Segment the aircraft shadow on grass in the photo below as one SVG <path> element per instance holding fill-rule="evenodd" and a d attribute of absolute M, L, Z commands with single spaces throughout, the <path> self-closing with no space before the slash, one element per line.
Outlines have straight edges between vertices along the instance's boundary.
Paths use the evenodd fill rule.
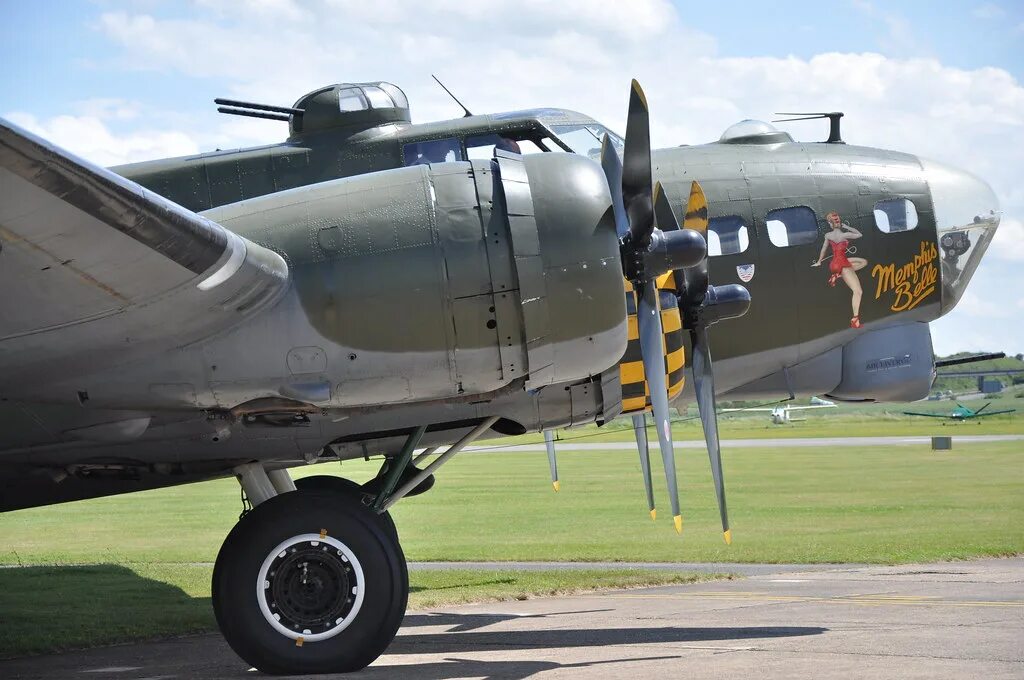
<path fill-rule="evenodd" d="M 122 641 L 126 631 L 144 631 L 155 636 L 211 630 L 214 624 L 209 597 L 194 597 L 175 586 L 141 576 L 125 566 L 109 564 L 90 565 L 13 567 L 0 570 L 0 658 L 5 658 Z M 104 633 L 105 626 L 97 621 L 117 622 Z"/>

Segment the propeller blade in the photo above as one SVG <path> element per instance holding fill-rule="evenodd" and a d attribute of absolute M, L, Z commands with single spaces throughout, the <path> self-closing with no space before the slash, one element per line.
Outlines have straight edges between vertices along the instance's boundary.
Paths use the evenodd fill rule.
<path fill-rule="evenodd" d="M 632 416 L 633 427 L 639 455 L 641 468 L 650 515 L 653 521 L 656 519 L 656 513 L 649 456 L 649 447 L 646 429 L 646 418 L 644 413 Z"/>
<path fill-rule="evenodd" d="M 724 539 L 727 544 L 731 544 L 731 531 L 729 526 L 725 492 L 717 420 L 712 363 L 705 325 L 698 325 L 691 329 L 692 353 L 692 372 L 697 403 L 703 427 L 723 530 Z"/>
<path fill-rule="evenodd" d="M 678 220 L 660 181 L 657 181 L 654 186 L 653 195 L 653 206 L 655 217 L 655 223 L 658 228 L 665 232 L 677 230 L 680 228 Z"/>
<path fill-rule="evenodd" d="M 554 491 L 557 492 L 560 490 L 560 484 L 558 476 L 556 456 L 553 433 L 549 430 L 543 431 L 547 452 L 551 478 Z"/>
<path fill-rule="evenodd" d="M 683 222 L 683 228 L 694 230 L 706 235 L 709 220 L 708 213 L 708 206 L 706 197 L 701 186 L 698 181 L 692 181 L 691 187 Z"/>
<path fill-rule="evenodd" d="M 682 533 L 682 520 L 680 512 L 674 452 L 669 421 L 669 407 L 665 373 L 663 332 L 657 290 L 655 281 L 647 281 L 642 284 L 641 294 L 638 299 L 637 320 L 645 375 L 649 388 L 655 425 L 657 431 L 668 488 L 674 525 L 677 533 Z"/>
<path fill-rule="evenodd" d="M 650 145 L 649 113 L 646 98 L 638 82 L 634 78 L 632 82 L 628 111 L 625 144 L 623 154 L 622 191 L 626 212 L 629 218 L 629 230 L 632 238 L 640 244 L 645 245 L 653 227 L 652 177 Z"/>
<path fill-rule="evenodd" d="M 624 205 L 622 190 L 622 178 L 623 170 L 621 161 L 607 133 L 602 137 L 601 155 L 600 162 L 608 183 L 611 196 L 617 234 L 621 239 L 629 230 L 629 224 Z"/>
<path fill-rule="evenodd" d="M 974 413 L 975 415 L 979 414 L 987 408 L 993 402 L 988 402 L 976 411 Z"/>
<path fill-rule="evenodd" d="M 626 207 L 623 201 L 623 163 L 609 137 L 606 131 L 601 139 L 601 168 L 604 172 L 604 176 L 608 183 L 608 189 L 611 194 L 611 210 L 615 217 L 615 231 L 620 239 L 626 236 L 630 229 L 630 221 L 626 214 Z"/>
<path fill-rule="evenodd" d="M 681 294 L 687 306 L 697 307 L 704 301 L 709 282 L 708 273 L 708 257 L 700 263 L 683 271 L 683 289 Z M 708 222 L 708 211 L 707 200 L 700 184 L 695 181 L 692 182 L 683 222 L 683 228 L 697 231 L 706 237 Z"/>

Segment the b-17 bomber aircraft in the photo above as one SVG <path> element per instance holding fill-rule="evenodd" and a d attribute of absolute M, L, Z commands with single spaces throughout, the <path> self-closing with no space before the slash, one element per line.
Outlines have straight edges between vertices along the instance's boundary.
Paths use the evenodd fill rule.
<path fill-rule="evenodd" d="M 725 537 L 730 538 L 714 400 L 824 394 L 843 401 L 912 400 L 928 394 L 935 370 L 928 323 L 956 305 L 998 227 L 998 204 L 988 184 L 963 171 L 903 153 L 843 144 L 834 113 L 829 142 L 801 143 L 765 122 L 732 125 L 716 143 L 651 150 L 647 99 L 633 82 L 624 139 L 583 114 L 546 108 L 413 126 L 402 90 L 387 83 L 338 84 L 303 96 L 292 108 L 226 101 L 231 111 L 288 121 L 291 134 L 283 144 L 100 169 L 5 121 L 0 123 L 0 357 L 0 511 L 235 476 L 251 506 L 229 534 L 216 560 L 211 597 L 220 629 L 239 657 L 268 673 L 340 672 L 363 668 L 387 649 L 403 617 L 409 592 L 406 564 L 389 508 L 408 495 L 429 491 L 437 469 L 473 440 L 612 421 L 625 413 L 645 438 L 644 413 L 653 414 L 676 530 L 682 529 L 669 420 L 669 405 L 695 400 L 702 418 Z M 330 474 L 291 481 L 292 466 L 382 456 L 380 475 L 363 486 Z"/>

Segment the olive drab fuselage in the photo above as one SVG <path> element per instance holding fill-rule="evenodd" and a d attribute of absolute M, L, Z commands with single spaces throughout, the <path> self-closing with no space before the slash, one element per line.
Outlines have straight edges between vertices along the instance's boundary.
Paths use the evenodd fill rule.
<path fill-rule="evenodd" d="M 871 330 L 903 326 L 906 353 L 930 345 L 925 324 L 950 308 L 991 237 L 991 230 L 981 231 L 964 263 L 941 255 L 927 162 L 909 154 L 837 143 L 798 143 L 782 132 L 755 129 L 714 143 L 654 150 L 654 173 L 679 211 L 684 205 L 691 181 L 699 181 L 707 196 L 713 231 L 718 223 L 726 227 L 709 263 L 712 284 L 743 283 L 755 301 L 747 315 L 723 322 L 712 330 L 719 389 L 736 397 L 822 393 L 847 394 L 842 377 L 853 369 L 841 350 L 864 330 L 851 327 L 851 292 L 842 280 L 830 287 L 828 266 L 813 267 L 830 226 L 825 216 L 833 212 L 862 235 L 852 244 L 868 265 L 856 273 L 861 287 L 859 322 Z M 298 134 L 279 145 L 122 166 L 115 170 L 191 209 L 198 210 L 326 180 L 400 167 L 410 159 L 405 150 L 433 140 L 451 140 L 464 158 L 473 140 L 490 134 L 535 142 L 532 148 L 563 153 L 567 148 L 555 130 L 597 123 L 583 114 L 559 109 L 537 109 L 506 114 L 474 116 L 428 124 L 390 123 L 354 133 L 344 130 Z M 912 203 L 914 226 L 882 230 L 875 219 L 878 209 L 901 199 Z M 412 334 L 395 333 L 391 322 L 381 317 L 373 327 L 351 332 L 373 335 L 373 341 L 412 349 L 423 340 Z M 790 242 L 773 237 L 769 220 L 789 211 L 811 226 L 800 225 Z M 921 392 L 930 380 L 930 356 L 914 362 L 914 384 L 906 394 Z M 424 307 L 411 304 L 409 312 L 427 336 L 438 320 Z M 324 309 L 324 289 L 306 288 L 307 308 Z M 331 233 L 323 233 L 316 239 L 304 239 L 305 256 L 315 256 Z M 480 270 L 464 274 L 482 285 L 488 274 Z M 375 267 L 382 277 L 401 276 L 401 272 Z M 871 386 L 854 385 L 851 398 L 871 398 L 857 395 Z M 398 310 L 378 309 L 374 312 L 387 317 Z"/>
<path fill-rule="evenodd" d="M 624 279 L 606 179 L 594 159 L 606 128 L 583 114 L 557 109 L 539 109 L 413 125 L 406 108 L 341 112 L 337 85 L 300 98 L 285 143 L 119 166 L 113 171 L 223 226 L 287 267 L 287 282 L 270 298 L 242 289 L 220 302 L 248 320 L 200 341 L 190 340 L 191 318 L 179 319 L 182 341 L 167 347 L 154 362 L 138 338 L 129 338 L 89 370 L 70 372 L 56 362 L 43 380 L 17 382 L 17 403 L 0 404 L 0 427 L 8 436 L 7 461 L 37 469 L 69 469 L 85 457 L 133 474 L 133 480 L 97 478 L 21 485 L 6 495 L 7 509 L 185 482 L 224 474 L 240 461 L 265 460 L 279 466 L 399 452 L 412 428 L 428 424 L 420 446 L 449 445 L 490 416 L 499 418 L 484 437 L 603 422 L 651 407 L 639 352 L 634 293 Z M 679 215 L 696 180 L 708 202 L 709 277 L 713 285 L 741 283 L 753 299 L 748 313 L 710 327 L 716 391 L 725 398 L 776 398 L 822 394 L 841 400 L 911 400 L 926 395 L 934 373 L 929 322 L 955 306 L 996 230 L 999 208 L 988 185 L 966 173 L 905 153 L 834 143 L 800 143 L 768 125 L 747 121 L 729 129 L 718 142 L 652 151 L 653 172 Z M 659 280 L 667 389 L 678 406 L 690 401 L 690 341 L 669 275 Z"/>

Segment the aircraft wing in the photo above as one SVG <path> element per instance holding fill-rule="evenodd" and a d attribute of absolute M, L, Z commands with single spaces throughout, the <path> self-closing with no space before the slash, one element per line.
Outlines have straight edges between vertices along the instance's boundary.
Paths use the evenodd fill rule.
<path fill-rule="evenodd" d="M 288 284 L 288 267 L 280 256 L 109 171 L 90 164 L 0 118 L 0 291 L 0 390 L 9 394 L 27 381 L 45 381 L 118 365 L 129 359 L 195 341 L 228 328 L 266 307 Z"/>
<path fill-rule="evenodd" d="M 806 405 L 785 407 L 790 411 L 799 410 L 817 409 L 824 408 L 836 408 L 836 405 Z"/>
<path fill-rule="evenodd" d="M 771 412 L 775 409 L 769 408 L 727 408 L 725 409 L 720 409 L 719 413 L 744 412 Z"/>
<path fill-rule="evenodd" d="M 929 413 L 909 412 L 901 412 L 905 415 L 927 417 L 940 418 L 949 419 L 952 417 L 947 414 L 933 414 Z"/>
<path fill-rule="evenodd" d="M 1011 413 L 1016 411 L 1016 409 L 1007 409 L 1003 410 L 981 413 L 977 413 L 971 418 L 978 418 L 996 415 L 1002 414 Z"/>

